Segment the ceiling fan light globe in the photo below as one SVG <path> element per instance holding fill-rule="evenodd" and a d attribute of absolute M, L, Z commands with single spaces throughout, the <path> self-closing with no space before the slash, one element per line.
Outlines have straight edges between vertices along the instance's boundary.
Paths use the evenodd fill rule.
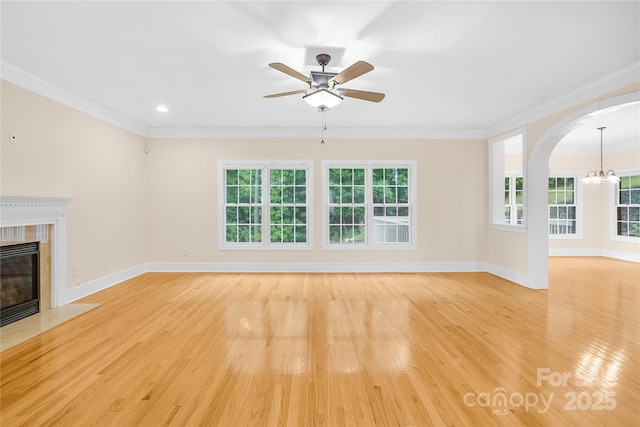
<path fill-rule="evenodd" d="M 311 91 L 302 97 L 308 104 L 320 111 L 325 111 L 334 107 L 338 105 L 343 99 L 340 95 L 329 89 L 322 88 L 322 89 Z"/>

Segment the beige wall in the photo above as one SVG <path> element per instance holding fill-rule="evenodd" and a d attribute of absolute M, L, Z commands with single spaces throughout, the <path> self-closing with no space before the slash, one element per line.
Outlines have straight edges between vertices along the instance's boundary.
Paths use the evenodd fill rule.
<path fill-rule="evenodd" d="M 462 263 L 487 262 L 507 272 L 527 275 L 527 233 L 489 229 L 487 191 L 488 174 L 487 143 L 483 140 L 389 140 L 327 139 L 323 146 L 316 137 L 309 139 L 147 139 L 3 81 L 2 100 L 1 194 L 6 195 L 77 196 L 68 209 L 68 280 L 71 287 L 76 281 L 83 283 L 149 262 L 261 263 L 265 262 L 308 263 L 329 262 L 358 263 Z M 306 159 L 314 161 L 314 249 L 310 251 L 246 251 L 218 250 L 217 221 L 218 159 Z M 322 160 L 372 159 L 416 160 L 418 183 L 418 248 L 414 251 L 323 251 L 321 235 Z M 575 107 L 532 123 L 527 127 L 529 152 L 546 130 L 560 120 L 588 103 Z M 637 245 L 602 240 L 608 250 L 637 252 Z M 625 169 L 634 156 L 621 154 L 619 160 L 611 156 L 610 161 Z M 600 98 L 638 91 L 637 84 Z M 9 130 L 18 135 L 18 144 L 8 142 Z M 80 277 L 72 277 L 73 267 L 79 268 Z M 150 154 L 143 152 L 146 141 L 151 146 Z M 587 246 L 598 240 L 589 234 Z"/>
<path fill-rule="evenodd" d="M 228 140 L 186 139 L 175 140 L 163 139 L 150 140 L 149 185 L 149 262 L 202 262 L 243 263 L 284 262 L 321 263 L 325 262 L 366 263 L 443 263 L 483 261 L 484 235 L 487 223 L 486 192 L 486 143 L 482 140 L 388 140 L 326 139 L 324 146 L 316 138 L 305 140 L 292 139 Z M 313 211 L 314 248 L 310 251 L 254 251 L 218 250 L 218 161 L 232 159 L 304 159 L 313 161 L 314 180 Z M 322 214 L 322 160 L 367 160 L 395 159 L 402 160 L 416 160 L 418 185 L 418 246 L 416 251 L 322 251 Z"/>
<path fill-rule="evenodd" d="M 581 184 L 583 194 L 583 239 L 549 239 L 549 248 L 562 251 L 576 250 L 578 254 L 582 251 L 586 253 L 597 251 L 606 251 L 620 253 L 637 254 L 640 250 L 640 243 L 633 243 L 611 239 L 610 226 L 615 219 L 615 214 L 611 208 L 615 194 L 614 185 L 610 184 L 599 185 L 595 184 Z M 588 155 L 582 155 L 560 154 L 555 152 L 550 156 L 549 167 L 552 173 L 556 171 L 573 171 L 581 173 L 599 168 L 600 158 L 598 154 Z M 640 170 L 640 150 L 627 150 L 612 153 L 608 153 L 603 156 L 603 165 L 605 170 L 612 169 L 618 172 L 628 170 Z"/>
<path fill-rule="evenodd" d="M 1 123 L 2 127 L 0 189 L 1 195 L 28 196 L 61 196 L 79 198 L 70 203 L 67 210 L 67 278 L 69 287 L 92 280 L 139 265 L 145 261 L 146 187 L 146 160 L 144 152 L 144 138 L 6 82 L 2 80 L 1 93 Z M 9 142 L 9 130 L 18 136 L 18 142 L 14 144 Z M 79 276 L 73 277 L 73 266 L 78 268 Z"/>
<path fill-rule="evenodd" d="M 490 228 L 487 232 L 487 261 L 493 265 L 521 275 L 530 275 L 528 264 L 529 260 L 528 247 L 529 242 L 527 234 L 515 231 L 507 231 Z M 640 83 L 635 83 L 607 94 L 579 104 L 530 123 L 526 126 L 527 142 L 527 160 L 543 135 L 556 124 L 576 112 L 598 101 L 609 99 L 620 95 L 629 94 L 640 91 Z M 634 254 L 638 254 L 638 245 L 619 242 L 608 242 L 605 246 L 618 248 L 622 251 Z"/>

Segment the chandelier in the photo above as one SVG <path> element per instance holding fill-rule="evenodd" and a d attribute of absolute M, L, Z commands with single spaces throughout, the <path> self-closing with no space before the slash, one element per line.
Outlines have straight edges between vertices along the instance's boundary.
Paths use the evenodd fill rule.
<path fill-rule="evenodd" d="M 587 172 L 585 177 L 582 180 L 583 183 L 593 183 L 602 184 L 606 182 L 616 183 L 620 181 L 620 178 L 616 175 L 614 171 L 610 169 L 605 173 L 603 169 L 603 131 L 607 127 L 599 127 L 600 133 L 600 170 L 592 170 Z"/>

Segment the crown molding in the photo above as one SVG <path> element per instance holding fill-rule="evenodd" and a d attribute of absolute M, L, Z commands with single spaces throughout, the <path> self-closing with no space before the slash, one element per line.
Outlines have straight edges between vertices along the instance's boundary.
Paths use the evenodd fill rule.
<path fill-rule="evenodd" d="M 90 100 L 52 83 L 37 75 L 2 58 L 0 65 L 0 77 L 4 80 L 75 109 L 142 136 L 154 138 L 315 138 L 319 133 L 316 127 L 227 127 L 205 128 L 150 128 Z M 410 139 L 489 139 L 553 114 L 640 81 L 640 60 L 623 68 L 532 109 L 485 129 L 445 129 L 423 128 L 333 128 L 325 134 L 329 138 L 387 138 Z"/>
<path fill-rule="evenodd" d="M 137 122 L 119 114 L 101 105 L 61 87 L 56 85 L 41 77 L 14 64 L 2 58 L 0 65 L 0 75 L 2 79 L 6 81 L 80 111 L 90 115 L 121 128 L 125 129 L 142 136 L 146 136 L 147 127 Z"/>
<path fill-rule="evenodd" d="M 226 138 L 232 139 L 243 138 L 302 138 L 307 139 L 320 138 L 320 133 L 317 127 L 218 127 L 214 128 L 149 128 L 146 135 L 150 138 Z M 332 127 L 330 131 L 325 132 L 325 138 L 357 138 L 380 139 L 389 138 L 412 139 L 485 139 L 485 129 L 442 129 L 420 128 L 346 128 Z"/>
<path fill-rule="evenodd" d="M 513 129 L 525 126 L 535 121 L 567 109 L 622 88 L 631 84 L 640 82 L 640 60 L 602 77 L 594 81 L 562 95 L 524 113 L 515 116 L 488 128 L 486 132 L 488 138 L 496 137 Z"/>

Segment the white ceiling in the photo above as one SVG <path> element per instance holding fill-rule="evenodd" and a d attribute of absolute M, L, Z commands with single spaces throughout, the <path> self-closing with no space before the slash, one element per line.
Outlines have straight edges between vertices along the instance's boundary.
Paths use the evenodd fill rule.
<path fill-rule="evenodd" d="M 1 59 L 150 129 L 253 128 L 257 129 L 314 128 L 310 137 L 317 137 L 315 129 L 320 127 L 320 115 L 296 96 L 265 100 L 262 95 L 306 88 L 304 83 L 268 67 L 269 62 L 282 62 L 304 74 L 319 68 L 314 55 L 327 52 L 335 56 L 326 70 L 337 72 L 359 60 L 369 61 L 376 69 L 344 85 L 348 88 L 384 92 L 387 97 L 379 104 L 349 98 L 327 114 L 327 127 L 350 129 L 439 129 L 483 131 L 635 63 L 640 59 L 640 3 L 636 1 L 532 1 L 528 2 L 332 1 L 219 1 L 59 2 L 1 1 Z M 595 122 L 582 139 L 598 140 Z M 623 137 L 638 140 L 637 119 L 630 126 L 634 133 Z M 154 108 L 165 103 L 170 112 L 160 114 Z"/>

